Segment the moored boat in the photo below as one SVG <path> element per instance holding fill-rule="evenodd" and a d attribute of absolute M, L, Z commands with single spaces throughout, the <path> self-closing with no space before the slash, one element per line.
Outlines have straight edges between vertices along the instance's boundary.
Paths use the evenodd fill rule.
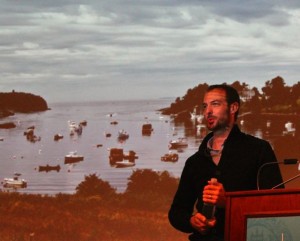
<path fill-rule="evenodd" d="M 197 107 L 195 107 L 193 111 L 194 112 L 190 112 L 190 116 L 191 120 L 197 123 L 202 123 L 204 116 L 205 115 L 199 114 L 197 112 Z"/>
<path fill-rule="evenodd" d="M 183 137 L 179 137 L 178 139 L 170 141 L 169 144 L 169 149 L 173 149 L 184 148 L 188 146 L 188 144 L 187 139 Z"/>
<path fill-rule="evenodd" d="M 13 178 L 4 178 L 2 183 L 4 188 L 26 188 L 27 186 L 27 181 L 24 179 L 18 178 L 22 175 L 19 173 L 15 173 Z"/>
<path fill-rule="evenodd" d="M 168 153 L 161 157 L 161 161 L 170 162 L 174 162 L 178 161 L 179 157 L 177 153 L 169 152 L 171 153 Z"/>
<path fill-rule="evenodd" d="M 118 139 L 121 140 L 125 140 L 129 138 L 129 135 L 126 131 L 122 129 L 122 131 L 121 129 L 118 133 Z"/>
<path fill-rule="evenodd" d="M 76 151 L 72 151 L 70 152 L 65 157 L 65 164 L 75 163 L 81 161 L 85 160 L 83 159 L 85 158 L 81 155 L 78 155 Z"/>
<path fill-rule="evenodd" d="M 144 124 L 143 123 L 142 130 L 142 135 L 151 135 L 151 134 L 153 130 L 152 124 L 148 123 Z"/>
<path fill-rule="evenodd" d="M 72 136 L 76 134 L 81 135 L 82 133 L 82 124 L 78 124 L 74 121 L 70 121 L 69 119 L 68 123 L 69 125 L 70 135 Z"/>
<path fill-rule="evenodd" d="M 114 166 L 118 167 L 123 166 L 133 166 L 133 163 L 135 166 L 135 161 L 138 157 L 135 152 L 131 150 L 127 153 L 124 153 L 123 149 L 121 148 L 111 148 L 110 151 L 109 160 L 111 165 Z"/>
<path fill-rule="evenodd" d="M 125 160 L 121 161 L 115 162 L 115 167 L 118 168 L 132 167 L 135 166 L 135 162 L 130 161 L 128 160 Z"/>
<path fill-rule="evenodd" d="M 135 154 L 137 153 L 132 150 L 131 150 L 127 153 L 129 154 L 125 154 L 124 152 L 123 157 L 123 159 L 131 161 L 135 161 L 133 160 L 138 159 L 138 156 Z"/>
<path fill-rule="evenodd" d="M 43 166 L 39 166 L 38 170 L 39 172 L 43 172 L 44 170 L 44 172 L 55 171 L 59 172 L 61 168 L 60 165 L 57 165 L 53 166 L 46 164 L 48 165 Z"/>
<path fill-rule="evenodd" d="M 54 137 L 54 141 L 59 141 L 57 140 L 63 139 L 63 135 L 61 134 L 55 134 Z"/>
<path fill-rule="evenodd" d="M 123 154 L 123 149 L 119 148 L 111 148 L 110 151 L 109 160 L 111 165 L 113 165 L 117 162 L 119 161 L 123 161 L 124 153 Z"/>
<path fill-rule="evenodd" d="M 295 136 L 296 130 L 296 128 L 295 128 L 293 123 L 289 121 L 284 125 L 285 127 L 285 129 L 282 134 L 284 135 L 282 136 L 288 135 Z"/>

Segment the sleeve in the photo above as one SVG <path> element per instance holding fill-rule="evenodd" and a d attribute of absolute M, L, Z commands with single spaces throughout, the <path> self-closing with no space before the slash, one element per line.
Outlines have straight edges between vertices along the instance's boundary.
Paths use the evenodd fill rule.
<path fill-rule="evenodd" d="M 197 199 L 197 195 L 194 184 L 193 179 L 193 169 L 191 165 L 190 160 L 188 159 L 183 169 L 177 191 L 174 197 L 173 202 L 170 209 L 168 214 L 169 220 L 172 226 L 177 229 L 183 232 L 190 233 L 194 231 L 194 230 L 190 224 L 190 219 L 193 214 L 194 208 L 195 203 Z"/>
<path fill-rule="evenodd" d="M 276 162 L 273 164 L 267 165 L 262 168 L 261 171 L 260 175 L 259 182 L 260 189 L 270 189 L 283 182 L 282 175 L 278 164 L 275 163 L 278 162 L 274 152 L 269 142 L 265 141 L 264 140 L 262 148 L 261 161 L 261 166 L 266 163 Z M 278 188 L 284 188 L 284 185 L 282 185 Z"/>

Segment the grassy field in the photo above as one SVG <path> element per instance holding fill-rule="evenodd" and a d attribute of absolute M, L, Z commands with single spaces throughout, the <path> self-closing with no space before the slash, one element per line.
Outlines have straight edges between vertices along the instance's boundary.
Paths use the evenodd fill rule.
<path fill-rule="evenodd" d="M 110 200 L 104 200 L 98 196 L 83 198 L 76 195 L 69 195 L 61 194 L 54 196 L 47 196 L 0 192 L 0 241 L 88 241 L 154 241 L 180 241 L 187 240 L 187 235 L 175 230 L 170 226 L 167 216 L 168 207 L 152 208 L 134 207 L 116 197 Z"/>

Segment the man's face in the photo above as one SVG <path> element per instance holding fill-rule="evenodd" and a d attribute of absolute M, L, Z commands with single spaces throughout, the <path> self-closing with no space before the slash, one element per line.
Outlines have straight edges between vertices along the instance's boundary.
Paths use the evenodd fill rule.
<path fill-rule="evenodd" d="M 212 131 L 216 131 L 224 129 L 229 126 L 230 122 L 230 118 L 229 107 L 226 100 L 226 93 L 224 90 L 220 89 L 213 89 L 205 94 L 203 104 L 203 112 L 205 119 L 207 123 L 207 128 Z"/>

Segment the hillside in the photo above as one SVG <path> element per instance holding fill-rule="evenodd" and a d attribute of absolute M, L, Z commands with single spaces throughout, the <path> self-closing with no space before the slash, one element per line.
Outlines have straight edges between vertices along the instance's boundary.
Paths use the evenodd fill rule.
<path fill-rule="evenodd" d="M 250 112 L 257 115 L 266 113 L 273 114 L 300 114 L 300 82 L 290 86 L 287 85 L 282 77 L 278 76 L 270 80 L 266 81 L 264 86 L 260 90 L 256 87 L 251 88 L 249 84 L 236 81 L 231 84 L 226 83 L 235 88 L 239 93 L 241 100 L 241 108 L 240 113 L 245 113 Z M 185 95 L 181 97 L 177 97 L 174 102 L 170 104 L 170 106 L 160 110 L 162 114 L 175 116 L 178 120 L 185 120 L 190 119 L 190 112 L 196 111 L 198 115 L 201 111 L 203 98 L 209 85 L 206 83 L 202 83 L 192 88 L 188 89 Z"/>
<path fill-rule="evenodd" d="M 30 93 L 18 92 L 13 91 L 11 92 L 0 92 L 0 117 L 6 117 L 14 114 L 14 112 L 28 113 L 42 111 L 48 110 L 48 106 L 46 101 L 40 96 L 35 95 Z"/>

